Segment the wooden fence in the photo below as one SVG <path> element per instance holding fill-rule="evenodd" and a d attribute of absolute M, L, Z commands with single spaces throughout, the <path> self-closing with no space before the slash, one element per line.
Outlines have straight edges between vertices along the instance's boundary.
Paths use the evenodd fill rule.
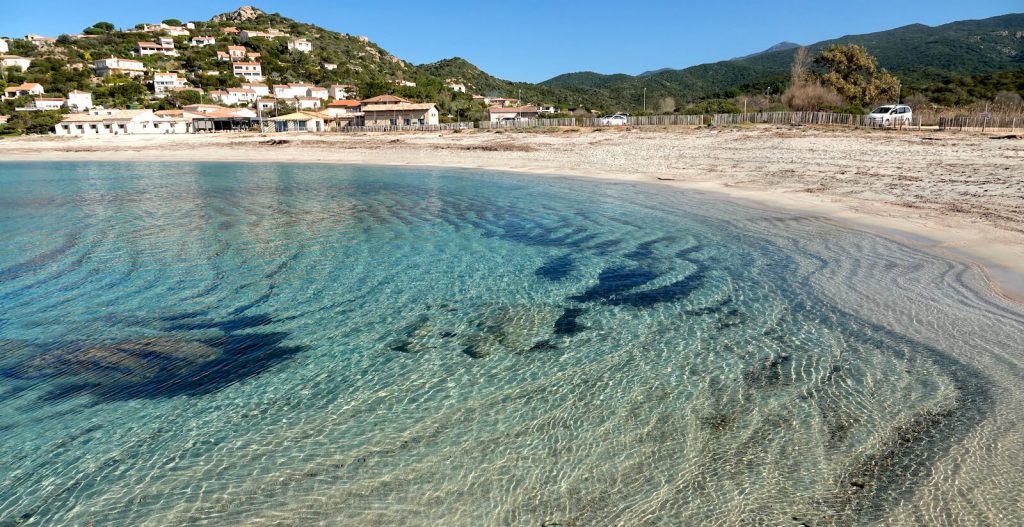
<path fill-rule="evenodd" d="M 978 116 L 939 117 L 938 126 L 941 130 L 974 131 L 1004 131 L 1015 132 L 1020 128 L 1024 128 L 1024 118 L 1017 116 L 1005 116 L 993 115 L 988 117 Z"/>
<path fill-rule="evenodd" d="M 780 125 L 801 125 L 863 127 L 873 126 L 865 120 L 867 116 L 826 112 L 761 112 L 741 114 L 628 116 L 625 126 L 699 126 L 710 124 L 718 126 L 737 125 L 746 123 Z M 552 127 L 578 127 L 582 128 L 617 127 L 622 125 L 602 124 L 601 118 L 582 118 L 532 119 L 513 120 L 498 122 L 463 122 L 434 125 L 388 126 L 351 126 L 338 130 L 344 132 L 383 132 L 460 130 L 471 129 L 530 129 Z M 915 116 L 911 124 L 889 125 L 893 128 L 919 130 L 925 127 L 937 127 L 944 130 L 983 131 L 1008 131 L 1015 132 L 1020 128 L 1024 128 L 1024 117 L 1009 115 L 987 117 L 941 117 L 935 119 Z"/>

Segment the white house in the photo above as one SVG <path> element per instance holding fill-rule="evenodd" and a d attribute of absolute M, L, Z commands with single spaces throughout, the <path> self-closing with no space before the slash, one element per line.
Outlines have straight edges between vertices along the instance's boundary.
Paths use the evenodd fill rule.
<path fill-rule="evenodd" d="M 244 30 L 239 31 L 239 40 L 244 43 L 249 41 L 250 38 L 259 37 L 270 39 L 289 36 L 288 33 L 275 29 L 269 29 L 266 31 Z"/>
<path fill-rule="evenodd" d="M 20 85 L 5 87 L 3 99 L 11 99 L 23 96 L 38 96 L 44 94 L 44 89 L 42 85 L 37 83 L 24 83 Z"/>
<path fill-rule="evenodd" d="M 334 71 L 338 69 L 338 65 L 333 63 L 323 63 L 322 65 L 323 69 L 330 71 Z"/>
<path fill-rule="evenodd" d="M 4 55 L 0 57 L 0 68 L 6 69 L 13 67 L 17 67 L 24 72 L 31 66 L 31 59 L 13 55 Z"/>
<path fill-rule="evenodd" d="M 65 105 L 66 101 L 64 98 L 44 98 L 38 97 L 33 100 L 33 108 L 37 110 L 60 110 Z"/>
<path fill-rule="evenodd" d="M 154 94 L 159 95 L 165 95 L 167 92 L 188 86 L 185 78 L 181 77 L 176 72 L 158 72 L 154 74 L 153 80 Z"/>
<path fill-rule="evenodd" d="M 134 77 L 145 75 L 145 67 L 141 61 L 130 59 L 126 59 L 115 57 L 104 59 L 95 60 L 96 75 L 100 77 L 105 77 L 116 74 L 122 74 Z"/>
<path fill-rule="evenodd" d="M 310 53 L 312 50 L 312 43 L 304 39 L 291 39 L 288 41 L 287 48 L 290 50 L 296 50 L 305 53 Z"/>
<path fill-rule="evenodd" d="M 467 89 L 464 83 L 451 80 L 446 82 L 446 86 L 456 92 L 463 93 L 467 93 Z"/>
<path fill-rule="evenodd" d="M 553 114 L 558 113 L 559 109 L 554 106 L 540 106 L 537 110 L 539 114 Z"/>
<path fill-rule="evenodd" d="M 30 42 L 34 45 L 38 47 L 44 47 L 56 43 L 57 38 L 47 37 L 43 36 L 34 34 L 27 34 L 23 39 Z"/>
<path fill-rule="evenodd" d="M 328 90 L 329 97 L 337 100 L 353 98 L 356 93 L 356 87 L 352 85 L 342 84 L 337 84 L 329 86 Z"/>
<path fill-rule="evenodd" d="M 158 54 L 163 54 L 169 56 L 179 56 L 175 48 L 173 39 L 166 37 L 161 37 L 155 42 L 151 42 L 141 41 L 136 44 L 136 53 L 140 56 L 148 56 Z"/>
<path fill-rule="evenodd" d="M 292 94 L 292 88 L 288 85 L 272 85 L 272 92 L 274 97 L 280 99 L 290 98 L 295 97 L 300 95 L 298 94 Z"/>
<path fill-rule="evenodd" d="M 93 108 L 92 96 L 90 92 L 80 91 L 76 90 L 68 93 L 67 98 L 67 105 L 71 110 L 84 111 Z"/>
<path fill-rule="evenodd" d="M 274 97 L 281 99 L 290 99 L 300 97 L 312 97 L 320 99 L 326 99 L 329 95 L 328 89 L 305 83 L 291 83 L 286 85 L 273 85 L 273 91 Z"/>
<path fill-rule="evenodd" d="M 306 92 L 306 96 L 321 99 L 327 99 L 329 95 L 329 90 L 326 88 L 315 86 L 308 86 Z"/>
<path fill-rule="evenodd" d="M 392 81 L 393 84 L 397 86 L 410 87 L 416 87 L 417 85 L 416 83 L 411 81 L 402 80 L 398 79 L 400 80 L 396 80 Z"/>
<path fill-rule="evenodd" d="M 261 97 L 267 97 L 270 95 L 270 91 L 267 85 L 262 83 L 242 83 L 240 88 L 251 90 Z"/>
<path fill-rule="evenodd" d="M 317 110 L 321 108 L 322 104 L 322 99 L 315 97 L 304 96 L 300 97 L 296 97 L 294 100 L 299 110 Z"/>
<path fill-rule="evenodd" d="M 195 24 L 190 22 L 179 26 L 172 26 L 164 23 L 156 24 L 142 24 L 142 31 L 147 32 L 163 32 L 169 35 L 176 36 L 186 36 L 190 35 L 190 29 L 195 29 Z"/>
<path fill-rule="evenodd" d="M 189 133 L 187 121 L 167 118 L 156 115 L 152 110 L 136 110 L 94 109 L 86 113 L 70 114 L 55 126 L 55 134 L 61 136 L 67 135 L 78 136 L 101 135 L 139 134 L 158 134 Z"/>
<path fill-rule="evenodd" d="M 9 48 L 6 40 L 2 39 L 0 39 L 0 54 L 4 54 L 9 52 Z"/>
<path fill-rule="evenodd" d="M 227 88 L 226 91 L 230 99 L 236 101 L 231 104 L 250 104 L 254 103 L 258 100 L 259 96 L 254 90 L 242 88 Z"/>
<path fill-rule="evenodd" d="M 260 63 L 256 62 L 234 62 L 232 65 L 234 75 L 250 82 L 260 82 L 264 80 Z"/>
<path fill-rule="evenodd" d="M 212 36 L 196 36 L 191 39 L 190 44 L 193 47 L 202 47 L 214 45 L 216 44 L 216 38 Z"/>
<path fill-rule="evenodd" d="M 246 58 L 247 50 L 244 46 L 228 46 L 227 51 L 228 55 L 231 60 L 243 60 Z"/>
<path fill-rule="evenodd" d="M 277 105 L 277 100 L 269 98 L 262 98 L 257 101 L 256 105 L 257 109 L 263 112 L 270 111 L 276 109 Z"/>

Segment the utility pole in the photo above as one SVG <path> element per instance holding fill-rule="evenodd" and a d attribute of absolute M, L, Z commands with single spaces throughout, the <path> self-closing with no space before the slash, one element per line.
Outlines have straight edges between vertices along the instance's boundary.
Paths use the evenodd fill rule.
<path fill-rule="evenodd" d="M 646 115 L 647 110 L 646 109 L 646 93 L 647 89 L 645 86 L 643 89 L 643 111 Z"/>

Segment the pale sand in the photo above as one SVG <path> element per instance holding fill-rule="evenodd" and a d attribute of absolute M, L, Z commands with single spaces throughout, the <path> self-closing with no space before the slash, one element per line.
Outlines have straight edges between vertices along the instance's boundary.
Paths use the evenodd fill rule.
<path fill-rule="evenodd" d="M 935 133 L 772 127 L 709 129 L 684 128 L 627 130 L 482 131 L 385 134 L 242 134 L 76 138 L 21 138 L 0 140 L 0 160 L 305 162 L 434 166 L 490 169 L 647 182 L 722 193 L 758 206 L 820 215 L 978 265 L 993 279 L 995 291 L 1018 301 L 1024 300 L 1024 139 L 996 139 L 980 134 Z M 289 144 L 267 145 L 268 139 L 286 140 Z"/>

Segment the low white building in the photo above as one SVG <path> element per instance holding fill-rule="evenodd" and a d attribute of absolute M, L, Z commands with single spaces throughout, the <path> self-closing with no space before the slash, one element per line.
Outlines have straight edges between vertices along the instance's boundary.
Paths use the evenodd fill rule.
<path fill-rule="evenodd" d="M 216 38 L 212 36 L 196 36 L 191 39 L 190 45 L 194 47 L 202 47 L 214 45 L 216 44 Z"/>
<path fill-rule="evenodd" d="M 186 36 L 190 35 L 190 30 L 195 29 L 195 24 L 190 22 L 179 26 L 172 26 L 164 23 L 156 24 L 143 24 L 141 30 L 145 32 L 151 32 L 158 33 L 162 32 L 172 36 Z"/>
<path fill-rule="evenodd" d="M 295 102 L 299 110 L 317 110 L 321 108 L 323 103 L 321 99 L 316 97 L 302 96 L 304 97 L 297 97 L 293 99 Z"/>
<path fill-rule="evenodd" d="M 232 65 L 234 75 L 243 79 L 249 82 L 260 82 L 264 80 L 261 64 L 257 62 L 234 62 Z"/>
<path fill-rule="evenodd" d="M 411 81 L 402 80 L 398 79 L 400 80 L 396 80 L 392 81 L 393 84 L 397 86 L 410 87 L 416 87 L 417 85 L 416 83 Z"/>
<path fill-rule="evenodd" d="M 186 87 L 187 83 L 186 79 L 173 72 L 159 72 L 154 73 L 153 82 L 154 94 L 159 95 L 165 95 L 167 92 Z"/>
<path fill-rule="evenodd" d="M 272 111 L 277 108 L 277 100 L 270 98 L 264 98 L 258 100 L 256 104 L 257 109 L 262 112 Z"/>
<path fill-rule="evenodd" d="M 327 99 L 329 96 L 329 90 L 326 88 L 315 86 L 308 86 L 306 92 L 306 96 L 321 99 Z"/>
<path fill-rule="evenodd" d="M 9 86 L 5 88 L 3 98 L 6 99 L 12 99 L 24 96 L 39 96 L 45 93 L 42 85 L 37 83 L 24 83 L 16 86 Z"/>
<path fill-rule="evenodd" d="M 261 97 L 268 97 L 270 93 L 269 87 L 265 84 L 261 83 L 242 83 L 240 88 L 251 90 Z"/>
<path fill-rule="evenodd" d="M 467 93 L 467 89 L 464 83 L 453 81 L 447 81 L 446 86 L 456 92 L 463 93 Z"/>
<path fill-rule="evenodd" d="M 229 99 L 235 101 L 230 104 L 244 104 L 249 105 L 254 103 L 259 99 L 259 95 L 254 90 L 242 88 L 227 88 L 226 91 L 229 97 Z"/>
<path fill-rule="evenodd" d="M 326 99 L 329 95 L 329 89 L 316 86 L 311 84 L 303 83 L 290 83 L 286 85 L 273 85 L 273 91 L 274 97 L 281 99 L 291 99 L 301 97 L 311 97 L 321 99 Z"/>
<path fill-rule="evenodd" d="M 42 35 L 31 34 L 27 34 L 23 39 L 30 42 L 34 45 L 38 47 L 43 47 L 51 45 L 56 43 L 56 38 L 42 36 Z"/>
<path fill-rule="evenodd" d="M 303 39 L 291 39 L 288 41 L 287 48 L 290 50 L 295 50 L 299 51 L 303 53 L 310 53 L 312 50 L 312 44 L 310 41 Z"/>
<path fill-rule="evenodd" d="M 338 69 L 338 65 L 333 63 L 323 63 L 322 65 L 323 69 L 330 71 L 334 71 Z"/>
<path fill-rule="evenodd" d="M 282 37 L 289 37 L 288 33 L 272 28 L 266 31 L 246 30 L 241 30 L 239 33 L 239 40 L 244 43 L 249 41 L 249 39 L 257 37 L 272 39 Z"/>
<path fill-rule="evenodd" d="M 67 105 L 70 109 L 80 111 L 85 111 L 93 108 L 92 96 L 90 92 L 80 91 L 76 90 L 68 93 L 67 98 Z"/>
<path fill-rule="evenodd" d="M 46 98 L 38 97 L 33 100 L 33 108 L 37 110 L 59 110 L 66 104 L 66 100 L 63 98 Z"/>
<path fill-rule="evenodd" d="M 26 71 L 31 65 L 31 59 L 14 55 L 4 55 L 0 57 L 0 68 L 6 69 L 8 68 L 15 67 L 19 68 L 22 72 Z"/>
<path fill-rule="evenodd" d="M 95 61 L 96 76 L 105 77 L 117 74 L 122 74 L 135 77 L 144 75 L 146 70 L 144 65 L 141 61 L 130 59 L 126 59 L 115 57 L 104 59 L 100 59 Z"/>
<path fill-rule="evenodd" d="M 137 110 L 95 109 L 85 113 L 69 114 L 55 126 L 55 135 L 62 136 L 117 135 L 128 134 L 173 134 L 189 132 L 188 124 L 185 120 L 166 118 L 157 115 L 151 110 Z"/>
<path fill-rule="evenodd" d="M 9 47 L 6 40 L 2 39 L 0 39 L 0 54 L 4 54 L 9 52 Z"/>

